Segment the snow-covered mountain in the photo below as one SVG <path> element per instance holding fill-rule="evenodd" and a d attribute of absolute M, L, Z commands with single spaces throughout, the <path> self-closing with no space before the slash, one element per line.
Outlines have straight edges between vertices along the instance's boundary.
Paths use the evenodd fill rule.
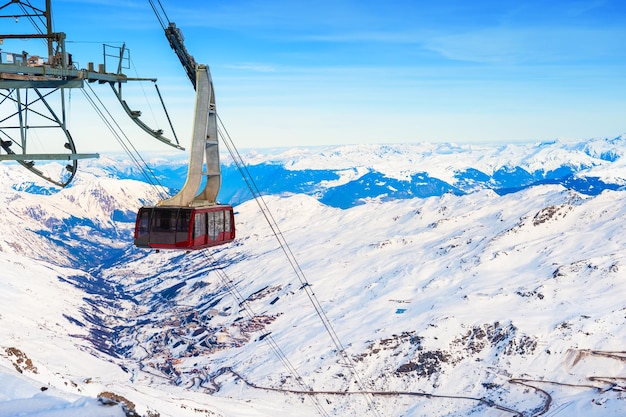
<path fill-rule="evenodd" d="M 142 182 L 139 171 L 121 157 L 109 156 L 83 165 L 72 187 L 55 191 L 12 165 L 1 165 L 4 222 L 0 239 L 1 286 L 0 321 L 0 416 L 13 416 L 24 410 L 38 416 L 291 416 L 338 415 L 417 416 L 621 416 L 626 413 L 625 322 L 626 195 L 624 191 L 626 136 L 575 143 L 558 142 L 497 147 L 442 144 L 363 146 L 274 150 L 244 154 L 250 174 L 265 195 L 260 203 L 252 199 L 225 155 L 222 201 L 236 203 L 237 239 L 233 244 L 200 252 L 149 252 L 131 245 L 135 209 L 156 198 L 153 187 Z M 162 156 L 148 160 L 162 183 L 174 190 L 184 181 L 184 156 Z M 260 208 L 269 207 L 270 223 Z"/>

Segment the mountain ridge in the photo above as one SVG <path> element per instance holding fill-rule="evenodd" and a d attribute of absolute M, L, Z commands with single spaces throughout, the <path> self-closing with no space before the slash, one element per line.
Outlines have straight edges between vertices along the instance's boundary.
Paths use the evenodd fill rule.
<path fill-rule="evenodd" d="M 245 169 L 262 194 L 291 193 L 303 193 L 315 196 L 326 204 L 341 208 L 351 207 L 370 199 L 388 200 L 439 195 L 449 192 L 458 194 L 474 192 L 481 189 L 491 189 L 501 193 L 509 193 L 540 184 L 561 184 L 585 194 L 598 193 L 606 189 L 618 189 L 626 183 L 626 170 L 622 157 L 625 151 L 626 134 L 617 137 L 570 142 L 559 141 L 506 145 L 465 145 L 449 144 L 345 145 L 329 147 L 271 149 L 244 152 Z M 223 180 L 220 201 L 238 205 L 252 197 L 238 169 L 228 155 L 224 155 L 222 172 Z M 183 156 L 179 155 L 170 160 L 163 156 L 148 159 L 148 164 L 158 177 L 171 179 L 178 178 L 176 182 L 165 184 L 174 191 L 182 186 L 186 173 Z M 119 178 L 141 179 L 137 171 L 112 172 Z"/>

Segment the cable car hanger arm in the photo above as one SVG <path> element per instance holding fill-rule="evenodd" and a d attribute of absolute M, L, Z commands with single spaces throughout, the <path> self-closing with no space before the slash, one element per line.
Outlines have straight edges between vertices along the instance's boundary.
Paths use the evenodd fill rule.
<path fill-rule="evenodd" d="M 221 178 L 218 143 L 217 118 L 214 91 L 209 69 L 206 65 L 199 65 L 196 69 L 196 98 L 194 122 L 191 147 L 189 157 L 187 179 L 179 193 L 168 199 L 159 202 L 156 206 L 191 206 L 214 205 L 221 185 Z M 203 177 L 207 177 L 204 188 L 200 190 Z M 202 171 L 206 162 L 206 172 Z"/>

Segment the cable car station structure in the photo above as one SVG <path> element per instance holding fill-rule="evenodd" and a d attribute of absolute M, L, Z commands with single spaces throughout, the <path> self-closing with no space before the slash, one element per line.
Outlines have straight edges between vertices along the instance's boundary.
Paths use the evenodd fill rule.
<path fill-rule="evenodd" d="M 78 69 L 66 47 L 66 35 L 62 32 L 52 32 L 51 0 L 45 0 L 45 9 L 36 8 L 28 1 L 12 0 L 0 6 L 0 21 L 8 19 L 29 19 L 38 32 L 33 34 L 0 34 L 0 49 L 5 40 L 18 39 L 42 39 L 47 47 L 47 56 L 31 55 L 27 51 L 14 52 L 0 50 L 0 161 L 12 160 L 44 179 L 60 187 L 65 187 L 70 183 L 77 171 L 77 159 L 98 158 L 98 153 L 78 153 L 75 142 L 67 127 L 67 89 L 83 89 L 85 83 L 109 84 L 123 108 L 132 120 L 148 134 L 173 147 L 183 149 L 180 145 L 165 137 L 161 129 L 152 129 L 140 120 L 141 112 L 130 109 L 122 95 L 122 85 L 130 81 L 157 81 L 153 78 L 129 78 L 122 71 L 129 60 L 129 49 L 103 45 L 103 62 L 96 67 L 90 61 L 85 69 Z M 50 137 L 50 128 L 60 133 L 63 143 L 52 144 L 59 149 L 52 152 L 31 153 L 32 133 L 45 130 L 42 136 Z M 53 178 L 36 167 L 36 161 L 66 161 L 65 172 Z M 109 71 L 106 67 L 107 58 L 117 60 L 115 71 Z"/>

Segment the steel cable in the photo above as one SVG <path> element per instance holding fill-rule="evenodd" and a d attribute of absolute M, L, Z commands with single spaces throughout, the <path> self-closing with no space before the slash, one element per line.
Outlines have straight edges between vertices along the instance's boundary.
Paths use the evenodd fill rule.
<path fill-rule="evenodd" d="M 233 297 L 244 310 L 251 321 L 257 315 L 246 301 L 246 300 L 233 283 L 224 270 L 214 267 L 219 263 L 206 249 L 203 253 L 206 259 L 211 261 L 211 266 L 214 266 L 213 270 L 221 281 L 224 286 Z M 290 362 L 287 356 L 269 333 L 262 340 L 268 343 L 283 365 L 294 377 L 298 384 L 304 392 L 313 392 L 312 388 L 308 387 L 294 365 Z M 322 405 L 316 397 L 312 396 L 311 399 L 315 407 L 320 414 L 324 416 L 330 415 L 325 410 Z"/>
<path fill-rule="evenodd" d="M 111 115 L 90 85 L 87 85 L 95 98 L 91 97 L 89 93 L 83 89 L 81 90 L 88 101 L 124 150 L 129 157 L 134 163 L 148 183 L 152 186 L 159 199 L 167 198 L 168 194 L 165 188 L 160 182 L 155 174 L 140 154 L 126 135 L 123 130 Z"/>
<path fill-rule="evenodd" d="M 344 346 L 338 336 L 332 324 L 323 309 L 321 305 L 297 260 L 265 201 L 261 193 L 240 154 L 236 148 L 221 119 L 218 114 L 218 119 L 219 123 L 218 127 L 219 133 L 244 181 L 247 185 L 252 195 L 284 253 L 289 263 L 301 284 L 301 288 L 304 289 L 311 303 L 337 350 L 344 360 L 352 375 L 355 379 L 361 392 L 366 400 L 370 410 L 376 415 L 380 416 L 377 410 L 373 399 L 357 371 Z"/>

